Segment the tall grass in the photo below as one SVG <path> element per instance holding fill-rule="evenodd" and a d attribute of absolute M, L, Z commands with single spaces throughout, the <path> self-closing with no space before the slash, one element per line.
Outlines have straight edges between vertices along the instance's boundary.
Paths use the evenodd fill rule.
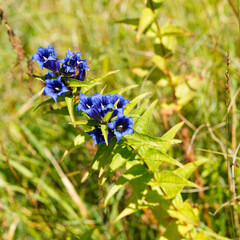
<path fill-rule="evenodd" d="M 0 90 L 1 104 L 0 137 L 4 150 L 0 154 L 0 217 L 1 223 L 0 238 L 7 239 L 92 239 L 115 239 L 155 239 L 158 230 L 148 221 L 146 216 L 141 219 L 138 213 L 114 224 L 111 221 L 117 216 L 128 197 L 128 190 L 119 192 L 109 208 L 103 208 L 104 197 L 110 187 L 107 182 L 102 185 L 98 184 L 98 175 L 85 176 L 96 148 L 90 143 L 74 145 L 74 140 L 81 131 L 68 124 L 69 118 L 42 114 L 48 109 L 44 106 L 34 111 L 35 107 L 47 98 L 39 95 L 43 86 L 39 80 L 32 81 L 27 72 L 27 62 L 40 46 L 47 46 L 53 43 L 59 54 L 63 57 L 66 50 L 81 51 L 90 64 L 90 77 L 117 69 L 121 71 L 104 82 L 106 92 L 125 87 L 132 84 L 139 84 L 138 88 L 125 92 L 131 100 L 142 91 L 150 91 L 153 98 L 158 98 L 160 103 L 155 109 L 150 132 L 159 137 L 165 130 L 161 113 L 162 103 L 169 103 L 172 97 L 171 88 L 158 85 L 149 78 L 144 81 L 144 89 L 141 90 L 144 78 L 136 74 L 135 68 L 151 68 L 152 41 L 145 38 L 136 45 L 135 32 L 132 28 L 115 22 L 121 19 L 139 17 L 144 1 L 95 1 L 59 0 L 43 1 L 11 0 L 2 3 L 2 8 L 11 27 L 20 39 L 26 54 L 22 63 L 23 75 L 17 60 L 17 55 L 9 41 L 5 24 L 0 26 Z M 186 191 L 183 197 L 190 199 L 192 204 L 199 206 L 202 223 L 224 236 L 233 237 L 233 232 L 237 235 L 236 225 L 231 222 L 231 205 L 225 203 L 229 201 L 228 179 L 225 157 L 227 152 L 231 163 L 239 142 L 239 74 L 239 39 L 238 20 L 228 2 L 217 0 L 185 1 L 174 0 L 165 2 L 158 20 L 162 25 L 167 20 L 188 30 L 192 35 L 187 38 L 179 38 L 174 55 L 171 61 L 170 70 L 176 74 L 189 75 L 184 81 L 194 80 L 191 86 L 195 94 L 191 101 L 185 103 L 181 111 L 189 130 L 188 136 L 190 145 L 194 150 L 196 159 L 205 158 L 211 159 L 199 171 L 204 187 L 204 199 L 200 198 L 197 192 Z M 226 136 L 225 129 L 226 125 L 225 80 L 224 74 L 226 69 L 225 59 L 227 50 L 231 56 L 229 89 L 230 107 L 228 115 L 231 136 Z M 183 146 L 171 150 L 181 161 L 185 161 Z M 236 197 L 239 192 L 239 168 L 235 166 Z M 174 125 L 179 119 L 174 113 L 169 119 L 169 125 Z M 233 210 L 239 215 L 238 201 Z M 39 68 L 35 65 L 33 71 L 40 74 Z"/>

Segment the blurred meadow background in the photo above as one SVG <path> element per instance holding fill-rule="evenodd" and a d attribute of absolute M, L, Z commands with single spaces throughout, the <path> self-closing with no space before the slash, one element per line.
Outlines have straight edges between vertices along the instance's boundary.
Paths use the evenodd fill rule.
<path fill-rule="evenodd" d="M 69 49 L 82 52 L 82 57 L 87 59 L 90 70 L 87 75 L 89 79 L 119 68 L 119 73 L 110 76 L 90 92 L 95 93 L 105 87 L 104 92 L 109 92 L 135 84 L 139 85 L 123 94 L 129 101 L 141 93 L 151 92 L 151 101 L 158 99 L 158 103 L 154 110 L 149 131 L 153 136 L 160 136 L 181 120 L 186 122 L 182 131 L 183 143 L 171 148 L 171 155 L 184 164 L 195 159 L 209 159 L 190 179 L 202 186 L 204 191 L 184 190 L 182 194 L 185 199 L 189 199 L 192 205 L 198 207 L 201 223 L 221 235 L 230 238 L 236 237 L 239 226 L 237 216 L 240 211 L 237 201 L 234 206 L 234 225 L 232 221 L 226 162 L 226 152 L 228 152 L 230 163 L 240 141 L 239 122 L 239 84 L 240 80 L 238 2 L 214 0 L 182 1 L 178 0 L 164 1 L 157 18 L 160 27 L 170 23 L 185 29 L 188 34 L 174 38 L 171 49 L 173 54 L 168 59 L 169 70 L 175 75 L 173 84 L 178 104 L 172 98 L 172 87 L 167 80 L 160 76 L 152 60 L 155 51 L 152 39 L 144 36 L 136 44 L 136 32 L 133 26 L 118 22 L 124 19 L 138 19 L 144 6 L 144 0 L 102 0 L 96 1 L 56 0 L 1 0 L 0 4 L 2 21 L 0 27 L 0 139 L 2 143 L 0 154 L 0 239 L 115 239 L 119 240 L 158 239 L 158 231 L 147 214 L 138 212 L 115 223 L 112 222 L 123 209 L 129 195 L 128 189 L 120 191 L 107 207 L 102 206 L 111 183 L 107 181 L 102 185 L 98 184 L 98 174 L 87 175 L 96 148 L 91 140 L 81 144 L 81 139 L 76 138 L 81 131 L 69 124 L 70 120 L 69 116 L 44 114 L 48 107 L 43 106 L 34 111 L 37 106 L 49 97 L 41 95 L 42 82 L 32 78 L 30 74 L 42 75 L 40 68 L 29 60 L 40 46 L 46 47 L 53 43 L 60 59 L 65 57 L 65 52 Z M 225 73 L 227 69 L 227 50 L 230 56 L 229 77 L 229 112 L 227 115 L 226 102 Z M 14 50 L 9 38 L 13 30 L 18 37 L 25 53 L 17 45 L 18 53 Z M 235 166 L 236 196 L 239 192 L 239 168 Z M 68 182 L 64 184 L 64 172 L 77 192 L 69 190 Z M 76 193 L 79 197 L 78 206 L 73 199 Z"/>

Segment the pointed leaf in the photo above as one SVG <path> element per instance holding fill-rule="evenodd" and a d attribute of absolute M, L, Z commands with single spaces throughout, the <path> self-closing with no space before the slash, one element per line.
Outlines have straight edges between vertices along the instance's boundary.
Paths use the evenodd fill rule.
<path fill-rule="evenodd" d="M 104 137 L 104 139 L 107 146 L 108 144 L 108 129 L 106 125 L 101 125 L 101 130 Z"/>
<path fill-rule="evenodd" d="M 81 90 L 82 93 L 86 93 L 87 92 L 96 85 L 99 84 L 100 81 L 106 77 L 112 74 L 118 73 L 121 70 L 115 70 L 110 72 L 109 72 L 93 79 L 88 82 L 87 81 L 88 85 L 87 86 L 83 86 Z"/>
<path fill-rule="evenodd" d="M 180 176 L 186 179 L 188 179 L 191 175 L 196 169 L 199 166 L 207 162 L 209 160 L 207 159 L 199 159 L 201 160 L 197 160 L 197 161 L 186 164 L 183 168 L 181 168 L 177 169 L 173 172 Z"/>
<path fill-rule="evenodd" d="M 120 94 L 120 95 L 129 90 L 133 88 L 135 88 L 139 86 L 138 84 L 134 84 L 136 85 L 132 85 L 125 88 L 113 91 L 107 94 Z"/>
<path fill-rule="evenodd" d="M 152 8 L 147 8 L 143 9 L 139 23 L 138 28 L 136 39 L 137 42 L 139 42 L 142 34 L 145 30 L 153 21 L 155 16 L 152 10 L 150 9 Z"/>
<path fill-rule="evenodd" d="M 131 146 L 134 146 L 134 148 L 138 149 L 143 146 L 147 146 L 150 148 L 158 149 L 162 152 L 163 152 L 162 149 L 165 150 L 165 144 L 168 143 L 170 144 L 179 143 L 179 140 L 164 140 L 160 138 L 153 137 L 145 134 L 141 134 L 139 133 L 135 130 L 134 134 L 125 136 L 123 137 L 127 140 L 127 144 Z"/>
<path fill-rule="evenodd" d="M 140 133 L 142 133 L 146 134 L 147 132 L 150 121 L 150 117 L 152 116 L 152 112 L 158 100 L 155 100 L 149 107 L 145 113 L 141 116 L 135 124 L 134 129 Z"/>
<path fill-rule="evenodd" d="M 163 162 L 166 162 L 170 164 L 174 164 L 175 165 L 183 168 L 183 165 L 179 162 L 171 157 L 164 153 L 163 153 L 157 149 L 150 149 L 147 147 L 141 147 L 138 152 L 143 158 L 144 161 L 152 171 L 156 170 Z"/>
<path fill-rule="evenodd" d="M 138 103 L 139 101 L 151 93 L 149 91 L 148 93 L 144 93 L 138 96 L 131 101 L 130 104 L 126 105 L 124 112 L 124 115 L 128 116 L 130 113 Z"/>
<path fill-rule="evenodd" d="M 198 188 L 199 186 L 194 183 L 187 180 L 173 172 L 165 170 L 159 173 L 157 172 L 154 173 L 155 180 L 156 178 L 156 183 L 152 184 L 154 185 L 164 187 L 167 189 L 169 188 L 170 189 L 175 186 L 189 186 L 196 187 Z"/>
<path fill-rule="evenodd" d="M 183 125 L 185 123 L 181 122 L 177 124 L 173 127 L 166 133 L 160 138 L 163 140 L 172 140 L 175 136 L 176 134 Z M 170 147 L 171 143 L 170 142 L 166 142 L 162 145 L 163 149 L 162 151 L 164 152 L 167 152 Z"/>
<path fill-rule="evenodd" d="M 191 36 L 192 34 L 187 31 L 179 26 L 178 26 L 168 25 L 170 26 L 166 26 L 162 28 L 161 29 L 161 35 L 162 37 L 167 36 Z"/>
<path fill-rule="evenodd" d="M 66 104 L 68 109 L 69 114 L 72 121 L 73 122 L 75 122 L 74 110 L 74 106 L 73 97 L 65 97 Z"/>

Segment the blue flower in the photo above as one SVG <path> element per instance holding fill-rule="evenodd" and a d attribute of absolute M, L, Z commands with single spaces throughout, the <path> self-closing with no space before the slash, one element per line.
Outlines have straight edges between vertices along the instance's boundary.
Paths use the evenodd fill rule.
<path fill-rule="evenodd" d="M 47 48 L 39 47 L 37 52 L 33 55 L 31 60 L 35 60 L 43 70 L 43 66 L 44 67 L 52 71 L 54 71 L 58 72 L 60 70 L 60 66 L 59 61 L 55 56 L 57 53 L 53 47 L 53 45 L 51 45 Z"/>
<path fill-rule="evenodd" d="M 66 58 L 59 61 L 63 64 L 61 70 L 63 73 L 71 75 L 72 78 L 75 78 L 81 81 L 83 81 L 85 77 L 85 70 L 89 70 L 89 68 L 87 65 L 87 60 L 85 59 L 81 59 L 81 57 L 80 57 L 82 53 L 79 52 L 75 53 L 69 50 L 68 49 L 68 53 L 66 53 Z"/>
<path fill-rule="evenodd" d="M 70 90 L 61 82 L 61 76 L 60 76 L 56 79 L 45 79 L 46 85 L 44 89 L 44 95 L 47 95 L 51 97 L 57 102 L 57 98 L 59 95 L 63 95 Z"/>
<path fill-rule="evenodd" d="M 131 103 L 127 100 L 123 98 L 124 97 L 118 94 L 114 94 L 112 95 L 108 95 L 111 96 L 110 101 L 113 105 L 114 104 L 118 101 L 117 106 L 115 108 L 111 117 L 112 118 L 116 117 L 119 114 L 117 113 L 121 113 L 123 114 L 125 106 L 128 104 L 129 104 Z M 119 102 L 118 100 L 119 98 Z"/>
<path fill-rule="evenodd" d="M 108 95 L 111 96 L 111 103 L 114 104 L 116 103 L 118 99 L 119 99 L 118 103 L 116 107 L 116 109 L 119 109 L 124 108 L 127 104 L 131 104 L 130 103 L 128 100 L 124 99 L 122 95 L 116 94 L 112 94 L 114 95 Z"/>
<path fill-rule="evenodd" d="M 133 123 L 133 119 L 131 117 L 127 117 L 120 113 L 116 116 L 119 116 L 113 121 L 111 122 L 106 126 L 113 130 L 114 133 L 117 139 L 117 141 L 120 141 L 122 137 L 122 136 L 135 133 L 134 132 L 133 128 L 132 130 Z"/>
<path fill-rule="evenodd" d="M 55 77 L 55 73 L 54 73 L 50 71 L 49 70 L 48 74 L 45 75 L 45 81 L 48 80 L 50 80 L 54 78 Z"/>
<path fill-rule="evenodd" d="M 96 103 L 99 101 L 96 99 L 99 99 L 101 95 L 102 94 L 95 94 L 90 97 L 89 97 L 81 92 L 79 96 L 80 100 L 80 101 L 78 105 L 77 106 L 77 112 L 81 111 L 80 110 L 88 114 L 88 116 L 97 120 L 101 122 L 104 116 L 102 111 L 96 105 Z"/>
<path fill-rule="evenodd" d="M 110 109 L 114 109 L 114 105 L 111 102 L 111 95 L 106 95 L 96 94 L 92 96 L 93 99 L 92 100 L 94 104 L 94 108 L 95 107 L 101 110 L 102 111 L 107 113 Z"/>
<path fill-rule="evenodd" d="M 100 128 L 95 128 L 95 129 L 89 132 L 87 132 L 94 140 L 94 144 L 92 145 L 95 145 L 101 143 L 105 143 L 104 137 L 102 132 Z M 108 141 L 110 141 L 110 139 L 114 136 L 112 132 L 110 131 L 108 131 Z"/>

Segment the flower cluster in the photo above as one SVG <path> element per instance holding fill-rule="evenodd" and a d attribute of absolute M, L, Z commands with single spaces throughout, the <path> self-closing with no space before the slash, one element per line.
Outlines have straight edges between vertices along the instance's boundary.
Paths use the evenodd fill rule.
<path fill-rule="evenodd" d="M 33 55 L 31 60 L 35 60 L 39 65 L 41 69 L 45 68 L 49 70 L 48 74 L 44 76 L 46 85 L 44 89 L 44 94 L 49 96 L 53 98 L 57 103 L 57 96 L 66 94 L 69 90 L 66 85 L 66 79 L 71 78 L 78 79 L 76 80 L 84 81 L 85 75 L 85 71 L 89 69 L 87 65 L 87 59 L 81 59 L 81 53 L 79 52 L 75 53 L 69 50 L 68 51 L 65 58 L 61 60 L 55 57 L 57 53 L 52 44 L 47 48 L 39 47 L 37 52 Z"/>
<path fill-rule="evenodd" d="M 121 140 L 122 136 L 129 134 L 133 134 L 134 130 L 132 129 L 133 121 L 131 117 L 124 116 L 124 109 L 127 104 L 129 104 L 129 101 L 125 99 L 120 95 L 116 94 L 110 95 L 103 95 L 98 93 L 93 95 L 90 97 L 82 93 L 79 94 L 80 101 L 77 107 L 77 112 L 82 111 L 86 113 L 90 118 L 97 120 L 99 124 L 95 128 L 93 131 L 87 132 L 94 140 L 94 145 L 105 142 L 104 136 L 99 125 L 103 124 L 107 125 L 108 131 L 108 141 L 116 135 L 117 141 Z M 106 114 L 110 112 L 109 119 L 105 119 Z"/>

